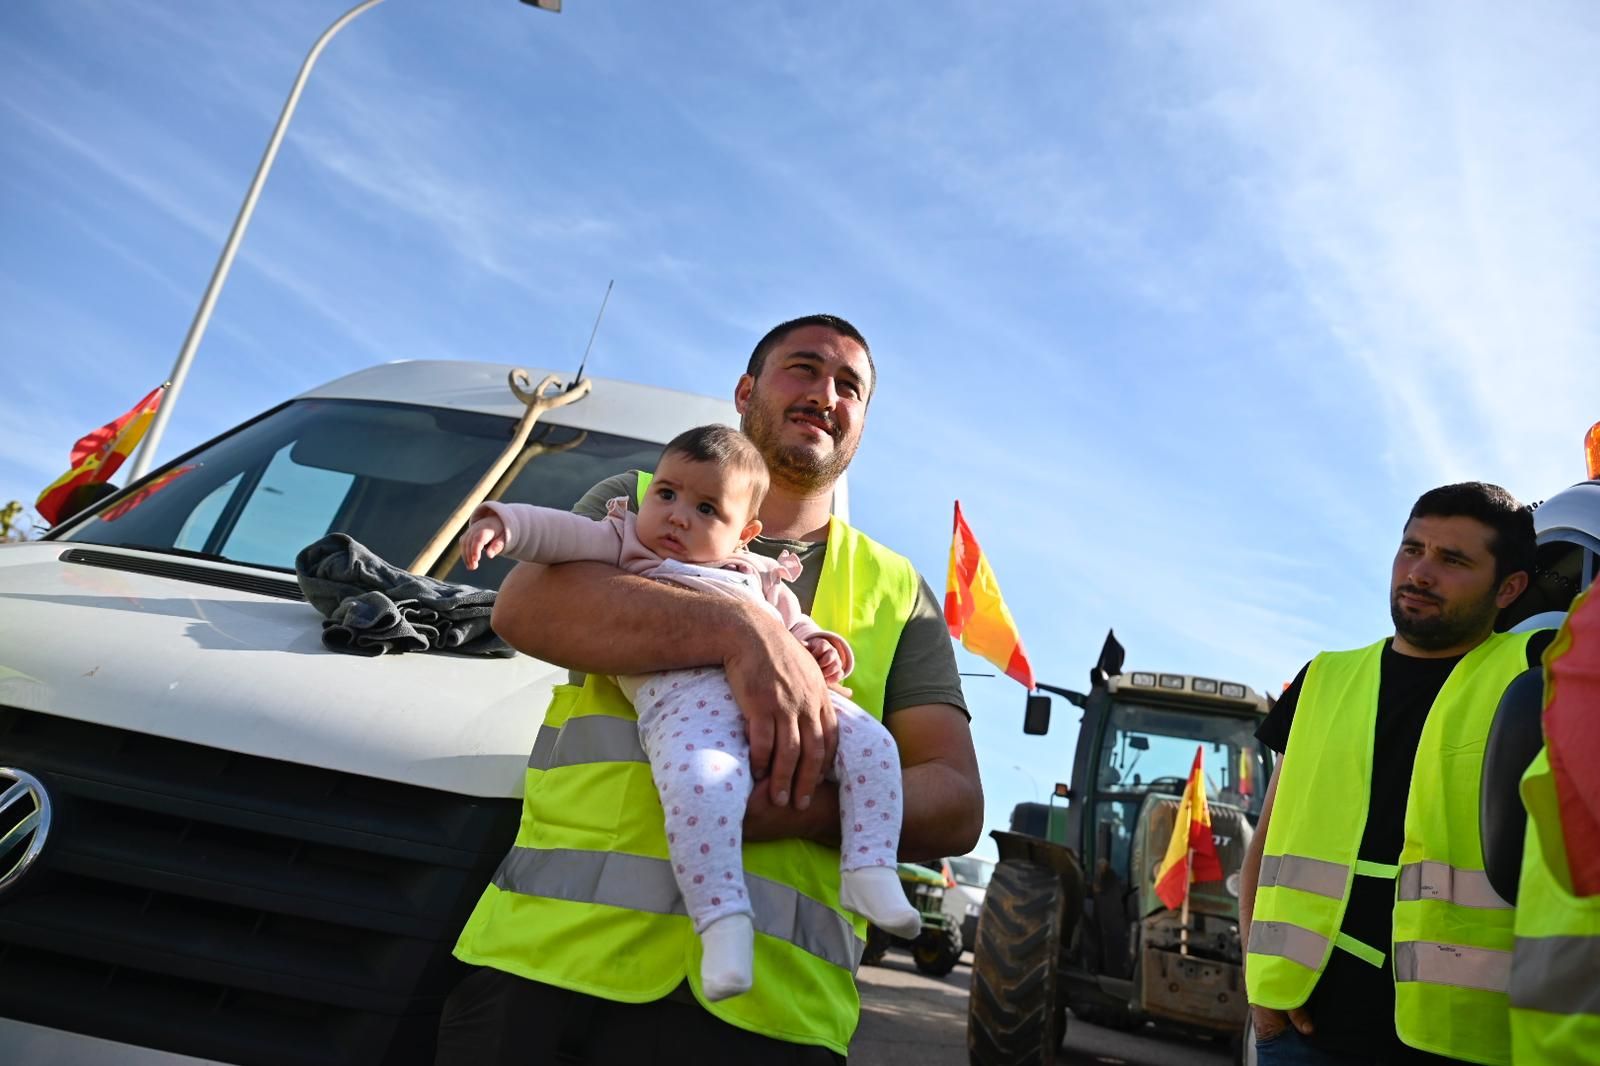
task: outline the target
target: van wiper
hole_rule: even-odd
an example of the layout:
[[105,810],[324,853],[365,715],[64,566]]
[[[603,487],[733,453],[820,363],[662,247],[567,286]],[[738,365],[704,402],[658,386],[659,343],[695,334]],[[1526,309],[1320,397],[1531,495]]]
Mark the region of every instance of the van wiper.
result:
[[148,551],[156,553],[174,555],[206,561],[227,563],[237,565],[249,565],[219,554],[180,548],[173,546],[159,546],[127,542],[121,542],[112,546],[130,549]]

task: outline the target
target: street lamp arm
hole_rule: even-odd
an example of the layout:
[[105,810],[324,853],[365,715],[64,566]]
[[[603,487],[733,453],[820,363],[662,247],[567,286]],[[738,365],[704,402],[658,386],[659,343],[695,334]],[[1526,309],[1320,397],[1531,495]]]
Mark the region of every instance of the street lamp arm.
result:
[[169,378],[171,383],[166,396],[157,411],[130,473],[130,482],[137,480],[148,471],[184,382],[261,191],[313,67],[328,42],[348,23],[384,0],[362,0],[330,25],[313,45],[302,64],[207,286]]

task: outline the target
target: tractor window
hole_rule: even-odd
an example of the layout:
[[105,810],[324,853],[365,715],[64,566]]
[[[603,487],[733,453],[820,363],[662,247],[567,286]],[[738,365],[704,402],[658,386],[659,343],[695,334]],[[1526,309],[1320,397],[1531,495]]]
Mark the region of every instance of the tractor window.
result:
[[1181,795],[1198,749],[1201,754],[1209,802],[1238,806],[1254,818],[1260,811],[1267,769],[1265,748],[1253,737],[1259,719],[1204,711],[1189,711],[1118,702],[1112,709],[1099,753],[1097,791],[1107,796],[1123,796],[1136,802],[1151,790]]
[[1110,874],[1127,883],[1135,823],[1145,796],[1154,791],[1180,796],[1185,787],[1197,750],[1201,751],[1208,803],[1235,806],[1255,822],[1264,797],[1269,753],[1252,735],[1260,720],[1255,717],[1118,702],[1111,708],[1095,765],[1094,834],[1090,846],[1095,862],[1097,883]]

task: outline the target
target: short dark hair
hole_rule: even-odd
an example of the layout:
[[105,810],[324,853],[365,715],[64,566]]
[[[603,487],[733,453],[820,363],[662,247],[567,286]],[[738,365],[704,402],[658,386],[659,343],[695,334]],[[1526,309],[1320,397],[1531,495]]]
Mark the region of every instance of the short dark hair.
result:
[[1413,506],[1408,521],[1421,517],[1470,517],[1491,528],[1489,547],[1495,559],[1497,583],[1517,571],[1533,572],[1536,553],[1536,538],[1531,508],[1521,503],[1501,486],[1475,481],[1442,486],[1424,493]]
[[687,430],[672,439],[663,449],[662,456],[677,455],[695,462],[707,463],[748,474],[751,484],[751,504],[752,514],[759,509],[771,483],[767,465],[756,445],[740,430],[722,424],[711,424]]
[[758,341],[750,357],[746,372],[753,378],[759,378],[768,354],[790,334],[800,329],[815,326],[825,328],[858,343],[866,354],[871,380],[868,384],[867,395],[869,399],[875,390],[877,381],[876,370],[869,345],[862,333],[850,322],[841,317],[829,314],[813,314],[789,320],[774,327]]

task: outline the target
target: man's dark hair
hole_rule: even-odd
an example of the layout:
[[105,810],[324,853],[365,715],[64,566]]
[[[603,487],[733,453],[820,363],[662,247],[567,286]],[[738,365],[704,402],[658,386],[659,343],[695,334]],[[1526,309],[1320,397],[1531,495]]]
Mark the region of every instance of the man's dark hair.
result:
[[766,462],[753,442],[738,429],[718,424],[711,424],[687,430],[675,437],[664,447],[662,456],[677,455],[695,462],[707,463],[748,474],[751,484],[751,514],[755,513],[764,499],[770,484],[770,478]]
[[855,326],[841,317],[828,314],[813,314],[786,321],[768,331],[755,346],[748,362],[747,373],[753,378],[759,377],[768,354],[790,334],[800,329],[813,326],[829,329],[859,344],[866,355],[871,379],[867,384],[867,396],[869,400],[876,387],[877,381],[876,369],[868,342]]
[[1492,529],[1489,546],[1496,563],[1496,583],[1519,571],[1526,571],[1532,576],[1536,552],[1536,540],[1532,511],[1499,486],[1481,482],[1466,482],[1435,488],[1423,494],[1413,506],[1408,521],[1421,517],[1471,517]]

